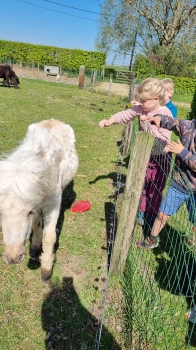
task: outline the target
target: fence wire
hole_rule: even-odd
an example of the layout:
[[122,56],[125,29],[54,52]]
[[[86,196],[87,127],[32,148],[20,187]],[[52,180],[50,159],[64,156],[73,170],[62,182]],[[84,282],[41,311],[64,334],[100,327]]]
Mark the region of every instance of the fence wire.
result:
[[[161,155],[151,155],[149,166],[156,163],[160,169],[158,176],[155,176],[152,167],[149,177],[147,175],[141,198],[145,193],[146,206],[146,210],[144,218],[144,224],[140,226],[136,224],[132,235],[132,239],[128,258],[125,271],[124,288],[126,303],[127,349],[158,349],[163,350],[176,349],[195,349],[196,345],[196,318],[195,314],[196,310],[195,302],[196,274],[196,252],[194,227],[189,220],[186,204],[183,204],[175,215],[171,217],[160,233],[159,246],[153,249],[144,250],[136,248],[136,241],[142,240],[150,234],[152,225],[149,221],[149,217],[156,216],[158,213],[162,195],[164,195],[169,185],[171,177],[171,167],[173,172],[178,168],[173,162],[175,155],[173,155],[173,159],[166,153],[164,154],[161,144],[156,143],[156,149],[158,146]],[[195,204],[193,194],[190,189],[189,195],[193,209],[193,216],[192,221],[195,222]]]
[[[47,81],[66,84],[78,85],[79,67],[77,69],[61,66],[57,66],[54,68],[59,68],[59,74],[48,72],[46,73],[44,70],[44,65],[32,62],[18,62],[14,61],[6,60],[0,57],[0,63],[11,65],[14,71],[20,80],[24,78],[34,79]],[[103,74],[102,70],[88,69],[86,68],[84,71],[84,86],[90,86],[94,83],[100,83],[103,78]]]
[[119,202],[119,198],[122,193],[124,189],[125,183],[125,178],[124,174],[122,170],[124,164],[123,153],[124,144],[125,140],[122,140],[122,143],[120,148],[119,149],[119,158],[117,164],[119,172],[117,174],[116,188],[114,201],[114,205],[113,210],[111,214],[111,219],[110,226],[109,235],[107,243],[107,267],[106,265],[107,275],[103,296],[101,307],[101,312],[97,329],[94,350],[99,350],[102,345],[102,333],[104,322],[105,314],[107,306],[107,299],[109,287],[110,273],[110,262],[112,258],[113,248],[114,246],[115,236],[117,225],[118,210]]
[[[170,183],[171,174],[177,167],[174,163],[175,155],[164,154],[161,144],[156,144],[162,156],[151,154],[150,162],[156,163],[160,169],[157,177],[153,179],[153,168],[149,182],[145,182],[141,196],[146,191],[151,194],[146,197],[146,210],[143,226],[135,224],[131,239],[131,244],[123,278],[123,286],[125,309],[125,321],[126,349],[141,350],[145,349],[149,350],[196,349],[196,240],[195,229],[189,220],[186,204],[183,204],[175,215],[171,217],[160,233],[159,246],[151,250],[141,250],[136,247],[136,242],[145,238],[150,232],[151,225],[148,216],[157,215],[161,199],[165,194]],[[119,171],[118,176],[116,198],[113,214],[108,245],[108,254],[112,258],[117,220],[117,210],[119,194],[124,185]],[[108,265],[108,273],[102,307],[102,313],[96,335],[96,341],[94,350],[99,350],[102,343],[102,331],[106,309],[110,275],[110,266]],[[192,221],[196,220],[195,202],[192,191],[189,192],[191,203],[194,209]],[[130,149],[133,145],[137,127],[132,129],[132,133],[130,141]]]

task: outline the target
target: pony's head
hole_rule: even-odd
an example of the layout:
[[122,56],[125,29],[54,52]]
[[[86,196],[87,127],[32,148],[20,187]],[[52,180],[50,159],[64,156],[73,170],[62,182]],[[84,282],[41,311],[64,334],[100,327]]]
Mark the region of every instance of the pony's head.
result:
[[7,263],[19,263],[24,259],[26,240],[30,237],[33,222],[37,212],[36,211],[37,206],[49,196],[52,189],[52,183],[50,173],[47,167],[47,164],[40,160],[39,156],[34,156],[30,154],[28,158],[24,160],[15,153],[16,157],[12,155],[6,159],[0,161],[0,218],[3,236],[4,248],[5,248],[4,259]]
[[[10,194],[3,198],[2,204],[0,205],[1,227],[2,227],[4,247],[4,253],[3,258],[5,262],[10,264],[19,263],[24,259],[25,251],[26,240],[29,238],[31,231],[33,221],[36,214],[36,210],[32,203],[24,202],[17,198],[14,192],[10,193]],[[0,196],[0,200],[2,199]]]

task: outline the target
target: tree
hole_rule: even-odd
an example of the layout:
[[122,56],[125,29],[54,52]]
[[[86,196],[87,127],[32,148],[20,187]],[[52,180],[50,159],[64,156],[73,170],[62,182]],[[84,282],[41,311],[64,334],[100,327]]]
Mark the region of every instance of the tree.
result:
[[144,21],[149,24],[152,30],[156,36],[160,45],[160,46],[171,47],[180,39],[181,39],[181,35],[186,35],[190,36],[195,28],[196,24],[196,0],[142,0],[144,1],[136,0],[125,0],[130,6],[130,11],[134,10]]
[[196,88],[193,96],[193,99],[191,104],[191,108],[188,118],[188,119],[192,120],[190,119],[195,119],[196,113]]
[[176,46],[181,47],[186,45],[186,50],[191,45],[195,48],[194,40],[196,24],[196,0],[105,0],[101,12],[99,26],[99,30],[96,41],[97,48],[102,51],[109,52],[114,51],[118,54],[124,55],[138,53],[151,50],[153,46],[162,47],[169,52]]
[[132,14],[129,10],[129,5],[123,0],[105,0],[103,7],[102,7],[97,37],[95,43],[96,49],[104,52],[113,54],[113,61],[116,57],[120,56],[124,57],[128,55],[130,56],[130,63],[129,65],[131,69],[133,60],[133,56],[136,49],[136,45],[138,30],[138,20]]
[[161,74],[175,76],[196,78],[195,63],[195,56],[194,51],[186,42],[185,44],[181,43],[181,45],[176,45],[171,48],[173,49],[168,49],[162,46],[154,45],[147,50],[140,54],[136,55],[133,66],[133,70],[137,73],[138,77],[143,78],[151,76],[156,76]]

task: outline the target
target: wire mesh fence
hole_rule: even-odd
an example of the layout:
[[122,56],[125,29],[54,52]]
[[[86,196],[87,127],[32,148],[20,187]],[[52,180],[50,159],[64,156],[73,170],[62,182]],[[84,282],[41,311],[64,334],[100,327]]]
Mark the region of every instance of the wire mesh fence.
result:
[[192,319],[193,323],[187,321],[190,311],[193,317],[195,302],[195,255],[194,251],[187,243],[186,239],[189,233],[190,229],[185,213],[187,208],[183,207],[178,213],[162,231],[160,237],[159,246],[151,251],[141,251],[134,245],[139,239],[143,239],[143,231],[136,226],[133,235],[133,243],[130,248],[130,252],[127,262],[125,276],[125,290],[127,305],[127,323],[128,327],[127,332],[129,336],[129,349],[184,349],[195,348],[195,318]]
[[[119,159],[117,163],[117,168],[116,191],[114,195],[114,204],[113,209],[111,213],[109,225],[108,230],[107,251],[106,274],[105,284],[103,290],[102,299],[102,303],[100,309],[100,314],[98,319],[98,323],[96,335],[95,342],[94,350],[104,349],[103,329],[105,318],[106,311],[108,306],[108,296],[110,285],[110,281],[111,273],[110,264],[112,257],[115,239],[116,229],[117,229],[119,212],[121,207],[122,197],[124,191],[125,183],[125,171],[123,167],[124,163],[123,156],[123,146],[124,146],[123,142],[119,148]],[[117,344],[110,344],[111,349],[121,350],[120,349]]]
[[[188,194],[189,200],[192,207],[191,218],[189,216],[186,203],[181,206],[175,215],[171,217],[159,234],[159,247],[145,250],[138,249],[137,244],[138,240],[142,240],[149,235],[152,227],[148,217],[157,216],[160,203],[166,192],[170,183],[172,173],[176,170],[180,171],[174,161],[174,156],[163,152],[162,145],[156,144],[160,149],[161,156],[151,155],[150,161],[157,163],[160,170],[157,177],[153,178],[153,170],[151,178],[147,184],[145,179],[141,197],[146,189],[150,195],[146,197],[146,208],[143,225],[139,225],[135,223],[133,232],[131,232],[130,247],[123,276],[123,287],[125,302],[125,319],[126,349],[157,349],[161,350],[170,349],[196,349],[196,304],[196,252],[195,223],[195,204],[193,192],[190,190]],[[126,137],[130,137],[130,148],[129,161],[132,162],[132,151],[138,129],[137,125],[131,128],[131,137],[125,133]],[[97,332],[98,338],[95,349],[101,349],[101,328],[107,303],[107,296],[105,296],[103,307],[103,313],[100,325]],[[111,232],[110,244],[114,247],[116,231],[113,224]],[[111,273],[109,265],[108,280]],[[172,198],[171,205],[176,199]]]
[[[149,182],[144,184],[143,192],[147,190],[150,195],[146,197],[146,210],[144,218],[144,222],[142,226],[135,225],[132,235],[132,242],[126,266],[125,277],[125,292],[127,303],[127,322],[128,328],[127,333],[129,336],[128,349],[188,349],[195,348],[196,344],[196,340],[195,325],[196,321],[195,312],[195,283],[196,279],[195,242],[194,224],[195,220],[195,204],[193,192],[190,190],[188,194],[192,208],[191,214],[192,218],[189,217],[186,204],[182,205],[175,215],[171,217],[160,233],[159,246],[152,250],[141,250],[136,247],[137,241],[143,239],[149,235],[152,227],[149,218],[157,215],[162,196],[167,191],[170,181],[173,172],[181,172],[166,152],[163,156],[155,157],[154,158],[161,170],[157,177],[153,177],[153,172],[151,172],[151,178]],[[175,196],[168,205],[172,206],[176,199]],[[168,173],[172,164],[172,172]]]

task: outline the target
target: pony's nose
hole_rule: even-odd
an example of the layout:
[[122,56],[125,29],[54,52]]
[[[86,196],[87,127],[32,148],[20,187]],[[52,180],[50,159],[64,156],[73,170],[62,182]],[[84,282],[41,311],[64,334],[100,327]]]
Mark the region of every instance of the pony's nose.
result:
[[24,258],[24,254],[21,254],[15,257],[16,258],[10,257],[6,255],[3,256],[4,261],[9,264],[17,264],[21,262]]

